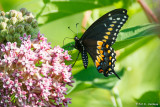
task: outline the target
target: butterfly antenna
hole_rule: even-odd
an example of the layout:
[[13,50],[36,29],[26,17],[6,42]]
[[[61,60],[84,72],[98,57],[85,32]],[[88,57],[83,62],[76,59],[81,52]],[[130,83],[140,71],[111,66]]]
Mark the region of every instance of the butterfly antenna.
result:
[[69,27],[67,28],[70,30],[75,34],[77,34]]
[[115,71],[113,71],[114,75],[119,79],[121,78],[117,75]]
[[76,23],[77,35],[78,37],[78,24],[80,23]]

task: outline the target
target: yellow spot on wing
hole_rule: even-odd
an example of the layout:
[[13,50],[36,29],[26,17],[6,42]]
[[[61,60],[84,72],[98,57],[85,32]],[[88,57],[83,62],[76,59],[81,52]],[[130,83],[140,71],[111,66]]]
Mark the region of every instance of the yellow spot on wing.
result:
[[98,61],[96,59],[96,67],[98,67],[100,65]]
[[100,60],[103,61],[103,59],[101,55],[99,55]]
[[109,59],[110,60],[113,58],[110,56]]
[[108,36],[104,36],[105,39],[108,39]]
[[100,50],[97,50],[97,54],[100,54],[99,51]]
[[101,54],[102,56],[103,57],[104,57],[103,52],[103,50],[97,50],[97,54]]
[[104,57],[103,53],[102,55],[101,53],[101,57]]
[[112,51],[108,50],[108,54],[109,53]]
[[106,40],[103,40],[103,42],[106,42]]
[[110,32],[106,32],[107,36],[108,35],[112,34]]
[[109,25],[112,27],[115,25],[113,24]]
[[97,41],[97,45],[102,46],[103,42],[101,41]]
[[103,47],[101,46],[97,46],[97,49],[101,49]]
[[109,71],[113,69],[109,68]]
[[100,62],[100,58],[98,56],[96,57],[98,62]]
[[109,65],[111,65],[111,62],[109,62]]
[[109,45],[107,43],[106,48],[109,48]]
[[103,50],[99,50],[100,54],[103,54]]
[[109,31],[112,31],[114,29],[112,28],[108,28]]

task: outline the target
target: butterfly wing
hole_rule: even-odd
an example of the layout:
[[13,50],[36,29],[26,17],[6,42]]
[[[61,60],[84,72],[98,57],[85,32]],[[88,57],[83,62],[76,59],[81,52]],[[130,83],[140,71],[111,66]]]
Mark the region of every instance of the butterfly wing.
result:
[[106,14],[93,23],[87,30],[83,35],[80,40],[82,41],[82,43],[86,50],[90,55],[95,63],[96,66],[98,71],[106,76],[111,75],[109,74],[115,73],[114,70],[115,62],[116,60],[115,55],[116,55],[112,47],[110,47],[114,44],[120,29],[127,20],[128,19],[127,10],[123,9],[116,9]]

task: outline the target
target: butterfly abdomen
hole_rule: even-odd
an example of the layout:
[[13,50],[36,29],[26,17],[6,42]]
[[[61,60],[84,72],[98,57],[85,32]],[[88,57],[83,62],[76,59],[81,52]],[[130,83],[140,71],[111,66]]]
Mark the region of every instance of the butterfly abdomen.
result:
[[88,59],[87,52],[81,41],[82,40],[79,40],[77,36],[73,39],[75,39],[75,48],[78,49],[81,54],[82,58],[83,64],[85,68],[86,69],[88,65]]
[[85,68],[86,69],[88,65],[88,58],[86,50],[83,50],[81,54],[82,58],[83,64]]

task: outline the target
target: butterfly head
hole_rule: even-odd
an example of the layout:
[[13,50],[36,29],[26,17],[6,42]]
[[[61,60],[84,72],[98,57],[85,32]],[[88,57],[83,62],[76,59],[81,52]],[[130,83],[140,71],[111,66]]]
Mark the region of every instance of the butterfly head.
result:
[[74,37],[75,43],[75,48],[79,50],[81,52],[82,52],[84,47],[83,46],[82,41],[76,36]]
[[76,35],[74,38],[75,41],[79,41],[79,39]]
[[75,47],[77,50],[80,44],[79,41],[79,38],[76,36],[74,37],[75,43]]

